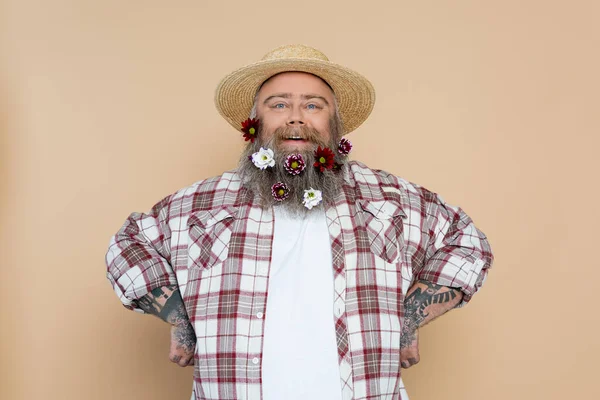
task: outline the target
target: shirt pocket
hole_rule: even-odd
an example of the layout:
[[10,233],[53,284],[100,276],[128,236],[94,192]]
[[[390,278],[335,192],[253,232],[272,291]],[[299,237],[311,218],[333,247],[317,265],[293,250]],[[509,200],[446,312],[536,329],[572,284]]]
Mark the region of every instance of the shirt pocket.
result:
[[188,269],[208,269],[218,264],[222,263],[227,259],[229,252],[229,244],[231,239],[233,225],[235,218],[235,210],[231,206],[217,210],[210,210],[198,212],[189,217],[187,225],[189,237],[188,248]]
[[364,211],[365,228],[367,235],[371,252],[376,256],[391,264],[396,264],[400,261],[402,252],[404,248],[403,227],[402,211],[399,206],[389,201],[383,200],[381,201],[361,201],[360,206]]

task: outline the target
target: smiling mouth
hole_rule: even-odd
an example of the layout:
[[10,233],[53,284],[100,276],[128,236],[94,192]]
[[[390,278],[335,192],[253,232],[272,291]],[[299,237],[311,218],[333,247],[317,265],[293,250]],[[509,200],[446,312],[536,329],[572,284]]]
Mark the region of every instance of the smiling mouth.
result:
[[284,140],[288,140],[301,141],[305,140],[304,138],[296,136],[291,136],[293,137],[288,137]]

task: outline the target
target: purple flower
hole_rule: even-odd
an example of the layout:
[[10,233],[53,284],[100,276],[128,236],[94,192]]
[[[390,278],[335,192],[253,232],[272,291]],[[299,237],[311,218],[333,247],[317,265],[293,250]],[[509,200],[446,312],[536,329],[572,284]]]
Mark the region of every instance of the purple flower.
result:
[[301,173],[305,168],[305,163],[301,154],[291,154],[285,159],[284,166],[287,172],[292,175],[297,175]]
[[338,153],[342,155],[348,155],[352,149],[352,145],[350,141],[345,138],[342,138],[339,143],[338,146]]
[[289,194],[290,194],[289,189],[285,183],[279,182],[275,183],[272,187],[272,194],[275,200],[278,201],[282,201],[288,198]]

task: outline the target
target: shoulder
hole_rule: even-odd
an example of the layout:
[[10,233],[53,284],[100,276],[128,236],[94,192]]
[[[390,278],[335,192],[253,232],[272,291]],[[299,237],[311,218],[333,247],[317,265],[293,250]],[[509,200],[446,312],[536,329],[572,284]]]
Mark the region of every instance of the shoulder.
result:
[[421,209],[432,203],[438,202],[442,199],[435,193],[420,185],[384,170],[370,168],[366,165],[358,161],[351,161],[348,163],[349,173],[349,179],[354,185],[357,191],[357,197],[361,198],[379,200],[394,200],[400,203],[403,208]]
[[360,202],[363,208],[368,210],[375,215],[381,215],[384,209],[388,215],[399,215],[412,221],[419,221],[423,220],[425,224],[435,223],[438,219],[453,220],[467,216],[460,207],[449,204],[438,194],[420,185],[383,170],[373,169],[358,161],[352,161],[348,163],[349,171],[349,180],[356,200]]
[[220,175],[198,181],[190,185],[179,190],[168,197],[168,201],[171,207],[175,206],[178,210],[178,212],[191,213],[202,210],[207,210],[215,208],[221,208],[229,206],[233,206],[236,202],[241,186],[241,179],[235,170],[227,171]]

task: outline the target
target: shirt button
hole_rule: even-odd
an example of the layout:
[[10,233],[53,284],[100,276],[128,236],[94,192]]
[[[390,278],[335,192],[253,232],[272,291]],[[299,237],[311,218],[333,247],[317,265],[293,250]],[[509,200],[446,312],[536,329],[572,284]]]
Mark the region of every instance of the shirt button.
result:
[[256,357],[252,359],[252,363],[254,364],[258,364],[259,362],[259,358]]
[[340,307],[336,307],[335,312],[336,316],[339,317],[343,314],[343,309]]
[[258,319],[262,319],[264,315],[262,312],[258,312],[256,315],[256,316]]

